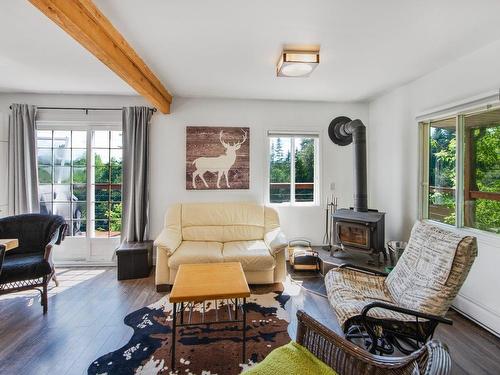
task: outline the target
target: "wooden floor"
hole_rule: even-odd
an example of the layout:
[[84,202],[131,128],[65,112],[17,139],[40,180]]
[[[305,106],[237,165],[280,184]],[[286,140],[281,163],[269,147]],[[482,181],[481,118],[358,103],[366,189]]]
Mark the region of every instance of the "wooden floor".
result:
[[[85,374],[88,366],[94,359],[127,343],[133,331],[123,323],[123,318],[129,313],[160,299],[164,294],[155,292],[153,274],[150,278],[117,282],[115,268],[69,268],[58,270],[61,286],[51,290],[48,314],[43,317],[38,295],[30,293],[11,295],[0,297],[0,374],[14,375],[34,374],[38,375],[49,374]],[[449,316],[455,323],[452,327],[444,326],[438,329],[436,336],[449,345],[454,362],[453,374],[500,374],[500,340],[454,312],[450,312]],[[339,333],[339,327],[326,299],[321,296],[321,288],[313,288],[316,280],[303,278],[289,284],[287,290],[292,296],[292,314],[300,307],[325,324]],[[292,322],[289,329],[291,337],[295,336],[296,323]],[[306,291],[301,283],[315,292]]]

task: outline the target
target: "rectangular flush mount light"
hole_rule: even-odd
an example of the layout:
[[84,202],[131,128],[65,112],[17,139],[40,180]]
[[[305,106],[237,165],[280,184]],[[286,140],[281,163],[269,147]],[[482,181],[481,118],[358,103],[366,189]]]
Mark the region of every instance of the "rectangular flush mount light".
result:
[[319,64],[319,51],[288,51],[284,50],[277,64],[277,77],[308,77]]

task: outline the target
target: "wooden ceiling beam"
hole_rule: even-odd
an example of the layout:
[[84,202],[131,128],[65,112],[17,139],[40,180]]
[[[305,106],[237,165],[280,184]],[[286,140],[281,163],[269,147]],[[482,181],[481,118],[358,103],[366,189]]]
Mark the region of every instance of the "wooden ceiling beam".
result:
[[163,113],[170,113],[170,105],[172,101],[172,96],[155,75],[119,32],[94,4],[91,0],[28,0],[37,8],[94,55]]

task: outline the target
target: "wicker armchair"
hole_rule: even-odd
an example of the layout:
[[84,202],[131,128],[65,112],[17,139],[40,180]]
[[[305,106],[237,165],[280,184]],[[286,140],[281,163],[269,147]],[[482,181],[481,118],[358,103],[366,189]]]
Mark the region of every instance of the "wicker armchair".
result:
[[60,244],[64,238],[67,225],[62,217],[53,215],[31,214],[25,214],[0,219],[0,238],[19,238],[19,247],[6,252],[4,247],[0,245],[0,295],[32,289],[38,290],[41,294],[41,302],[44,315],[48,308],[48,284],[53,278],[57,285],[52,258],[52,249],[55,244]]
[[424,345],[433,335],[435,328],[440,323],[453,324],[445,315],[464,282],[477,254],[476,238],[463,236],[423,222],[417,222],[413,227],[410,239],[407,247],[393,271],[388,275],[362,267],[350,265],[343,265],[331,271],[324,277],[329,300],[348,339],[354,340],[361,339],[370,353],[391,354],[397,350],[404,354],[410,354]]
[[446,346],[436,340],[429,341],[421,348],[406,357],[385,357],[372,354],[362,349],[329,329],[299,309],[297,313],[298,325],[296,341],[307,349],[318,358],[328,365],[340,375],[386,375],[390,374],[399,375],[412,375],[416,374],[429,375],[447,375],[451,373],[451,359]]

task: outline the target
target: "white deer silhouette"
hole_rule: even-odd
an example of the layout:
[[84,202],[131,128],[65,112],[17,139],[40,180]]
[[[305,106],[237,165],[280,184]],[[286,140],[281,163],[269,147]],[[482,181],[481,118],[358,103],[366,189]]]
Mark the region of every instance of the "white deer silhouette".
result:
[[244,134],[242,142],[237,142],[232,145],[223,141],[223,131],[220,132],[219,139],[225,150],[225,154],[215,157],[200,157],[194,160],[193,163],[197,169],[193,172],[192,179],[192,185],[195,190],[196,188],[196,177],[199,176],[207,188],[209,187],[204,177],[205,172],[218,173],[216,186],[219,190],[220,186],[220,180],[223,174],[225,177],[227,187],[230,188],[228,177],[228,173],[230,169],[234,164],[236,160],[236,152],[247,139],[247,132],[242,129]]

